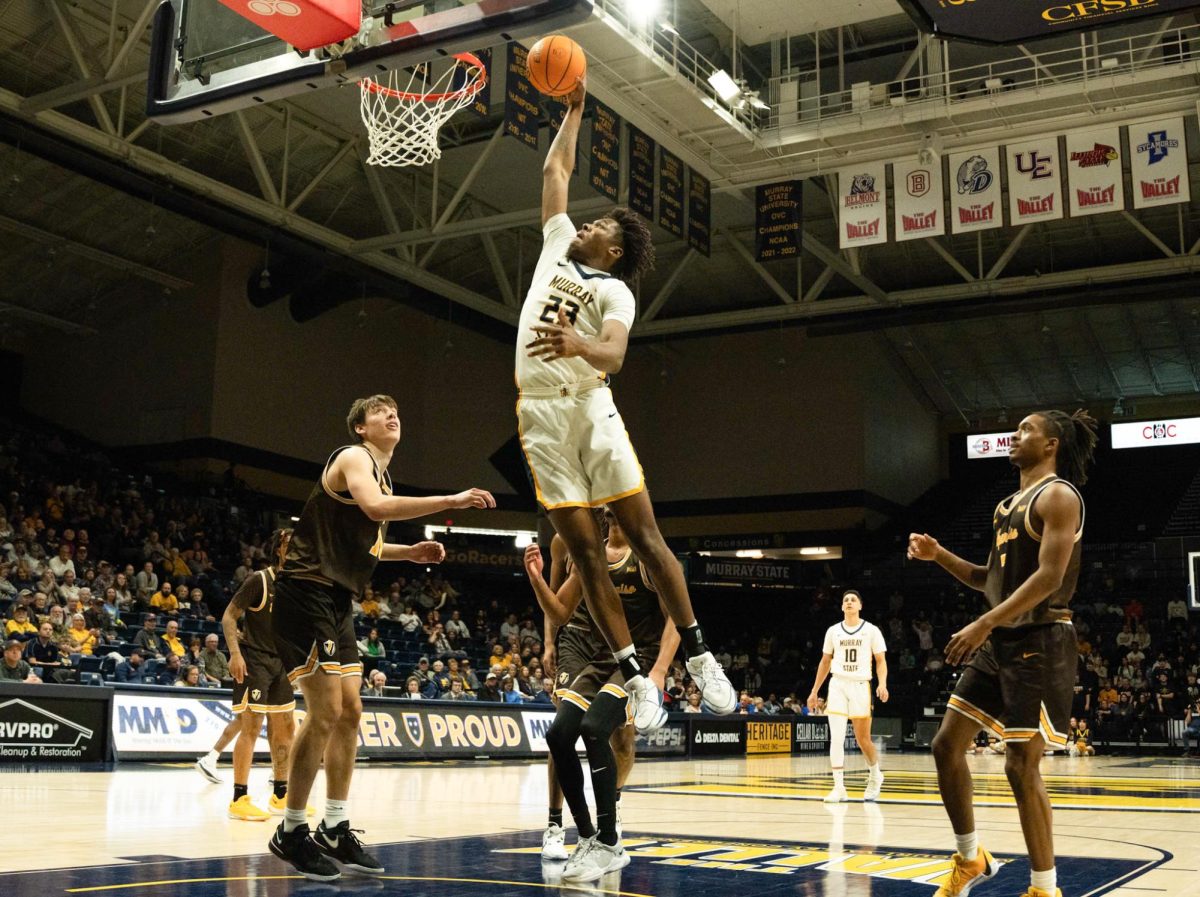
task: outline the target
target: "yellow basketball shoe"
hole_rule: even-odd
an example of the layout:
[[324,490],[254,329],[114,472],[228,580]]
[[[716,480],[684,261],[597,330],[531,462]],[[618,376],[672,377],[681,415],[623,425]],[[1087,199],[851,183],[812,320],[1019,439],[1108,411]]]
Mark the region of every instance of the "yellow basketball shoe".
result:
[[[284,816],[286,807],[286,797],[282,798],[278,798],[272,793],[269,799],[269,809],[271,814],[280,817]],[[306,813],[309,817],[315,815],[315,809],[311,806],[306,806]]]
[[259,808],[252,803],[248,795],[244,795],[229,804],[228,813],[230,818],[248,821],[264,821],[270,818],[270,814]]
[[[968,861],[956,852],[953,857],[954,866],[950,874],[950,879],[936,891],[934,897],[966,897],[975,886],[994,877],[1001,866],[988,851],[980,845],[976,858]],[[1035,897],[1051,897],[1042,893]]]

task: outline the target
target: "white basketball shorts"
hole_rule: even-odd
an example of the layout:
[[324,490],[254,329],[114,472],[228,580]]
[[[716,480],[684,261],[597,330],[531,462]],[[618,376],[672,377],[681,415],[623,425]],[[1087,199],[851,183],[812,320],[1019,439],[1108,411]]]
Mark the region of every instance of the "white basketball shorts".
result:
[[548,510],[570,507],[595,507],[636,494],[645,488],[643,472],[609,388],[591,381],[554,390],[524,390],[518,400],[517,411],[521,445],[530,468],[538,501]]
[[830,681],[826,706],[826,714],[846,716],[851,719],[868,718],[872,716],[871,688],[869,681],[854,680],[835,676]]

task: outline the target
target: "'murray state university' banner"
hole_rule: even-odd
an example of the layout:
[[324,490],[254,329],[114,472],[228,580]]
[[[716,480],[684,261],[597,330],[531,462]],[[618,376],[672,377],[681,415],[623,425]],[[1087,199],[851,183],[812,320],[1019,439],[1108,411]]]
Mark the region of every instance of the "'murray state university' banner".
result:
[[940,36],[986,43],[1016,43],[1076,30],[1113,26],[1146,17],[1173,14],[1200,7],[1198,0],[899,0],[919,26]]
[[758,185],[755,196],[756,224],[755,238],[756,258],[759,262],[798,257],[802,243],[802,181],[790,181],[776,184]]

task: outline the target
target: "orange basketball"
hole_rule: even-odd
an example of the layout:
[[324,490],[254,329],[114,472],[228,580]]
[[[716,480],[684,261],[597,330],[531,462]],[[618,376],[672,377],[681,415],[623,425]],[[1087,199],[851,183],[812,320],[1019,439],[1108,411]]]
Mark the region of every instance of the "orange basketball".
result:
[[566,95],[574,89],[579,78],[585,74],[587,66],[586,57],[578,43],[563,35],[550,35],[538,40],[529,51],[527,58],[527,74],[534,87],[545,95],[556,97]]

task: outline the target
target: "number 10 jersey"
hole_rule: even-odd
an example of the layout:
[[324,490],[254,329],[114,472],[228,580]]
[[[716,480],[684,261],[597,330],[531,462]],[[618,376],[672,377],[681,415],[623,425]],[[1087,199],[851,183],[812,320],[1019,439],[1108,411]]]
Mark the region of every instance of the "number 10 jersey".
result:
[[824,642],[823,653],[832,655],[831,674],[836,678],[870,682],[872,675],[872,663],[874,655],[886,652],[886,644],[881,631],[875,625],[861,620],[855,629],[848,629],[844,622],[831,626],[827,631]]

